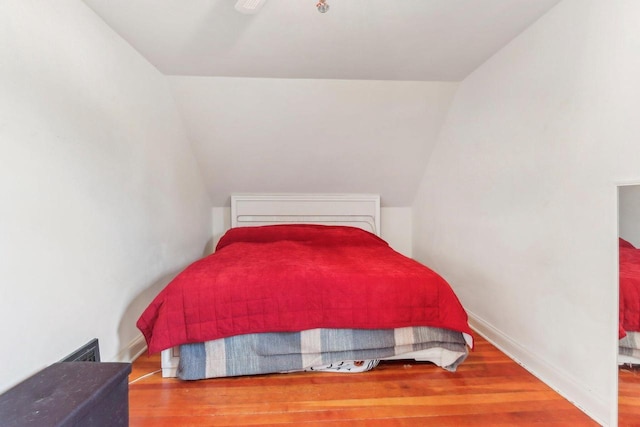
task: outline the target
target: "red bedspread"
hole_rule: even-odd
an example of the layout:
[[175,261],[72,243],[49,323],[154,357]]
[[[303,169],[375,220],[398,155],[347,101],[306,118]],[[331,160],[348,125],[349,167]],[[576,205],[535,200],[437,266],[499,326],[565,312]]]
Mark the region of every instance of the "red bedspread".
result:
[[219,242],[215,253],[192,264],[181,273],[160,293],[143,313],[136,324],[146,338],[150,354],[184,343],[200,342],[248,333],[297,331],[318,328],[392,328],[421,325],[445,328],[472,334],[467,322],[467,315],[453,291],[443,278],[428,268],[392,250],[385,241],[366,231],[350,227],[303,225],[281,225],[275,226],[234,228],[228,231]]
[[627,331],[640,331],[640,249],[635,248],[627,242],[621,239],[619,251],[620,273],[619,300],[620,316],[619,320],[620,330],[620,338],[624,337]]

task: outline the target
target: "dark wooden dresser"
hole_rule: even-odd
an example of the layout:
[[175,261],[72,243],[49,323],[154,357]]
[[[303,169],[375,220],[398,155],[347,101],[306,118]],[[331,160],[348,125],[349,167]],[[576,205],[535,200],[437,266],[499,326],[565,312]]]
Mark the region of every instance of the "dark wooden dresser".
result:
[[23,381],[0,396],[0,426],[7,427],[37,426],[42,427],[100,427],[105,426],[113,427],[128,426],[128,376],[131,371],[131,363],[62,362],[53,364]]

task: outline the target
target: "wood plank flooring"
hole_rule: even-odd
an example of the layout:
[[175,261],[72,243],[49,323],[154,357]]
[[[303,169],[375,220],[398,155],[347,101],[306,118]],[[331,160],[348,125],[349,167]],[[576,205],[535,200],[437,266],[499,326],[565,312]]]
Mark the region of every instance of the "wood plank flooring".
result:
[[636,365],[632,367],[628,366],[621,366],[619,369],[619,421],[618,423],[620,427],[635,427],[640,426],[640,366]]
[[407,361],[382,362],[374,371],[359,374],[299,373],[213,379],[192,382],[163,378],[157,373],[135,381],[144,375],[160,369],[160,356],[142,356],[134,362],[130,380],[134,382],[130,386],[130,426],[271,426],[282,425],[417,426],[597,426],[590,418],[476,334],[476,348],[454,374],[430,364]]

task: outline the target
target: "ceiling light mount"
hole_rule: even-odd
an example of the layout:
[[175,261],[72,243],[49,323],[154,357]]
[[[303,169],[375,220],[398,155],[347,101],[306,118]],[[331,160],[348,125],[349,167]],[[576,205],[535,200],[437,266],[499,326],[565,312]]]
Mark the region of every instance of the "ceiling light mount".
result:
[[330,5],[326,3],[326,0],[319,0],[317,4],[316,5],[317,8],[320,13],[326,13],[329,9]]

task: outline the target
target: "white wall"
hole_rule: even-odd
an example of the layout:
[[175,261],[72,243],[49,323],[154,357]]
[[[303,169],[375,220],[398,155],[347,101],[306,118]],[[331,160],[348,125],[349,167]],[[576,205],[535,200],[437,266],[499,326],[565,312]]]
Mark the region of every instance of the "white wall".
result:
[[234,192],[349,193],[380,193],[382,207],[408,207],[411,203],[442,122],[458,84],[445,82],[371,81],[238,78],[171,76],[169,80],[197,156],[202,165],[213,206],[220,207],[228,205],[229,194]]
[[0,392],[43,367],[62,358],[94,337],[99,338],[102,360],[126,359],[129,346],[141,336],[134,325],[139,313],[174,272],[201,255],[211,234],[210,203],[164,76],[127,45],[80,1],[8,0],[0,3],[0,192],[0,319],[2,338]]
[[640,185],[625,185],[619,187],[619,235],[637,247],[640,247]]
[[616,182],[640,179],[640,122],[637,117],[640,106],[640,1],[565,0],[463,81],[458,89],[414,203],[414,257],[434,266],[450,282],[479,327],[543,379],[602,423],[615,423],[617,327]]
[[408,257],[412,257],[412,245],[413,233],[412,222],[413,220],[411,208],[397,207],[383,207],[381,210],[381,238],[388,242],[390,247],[402,254]]

